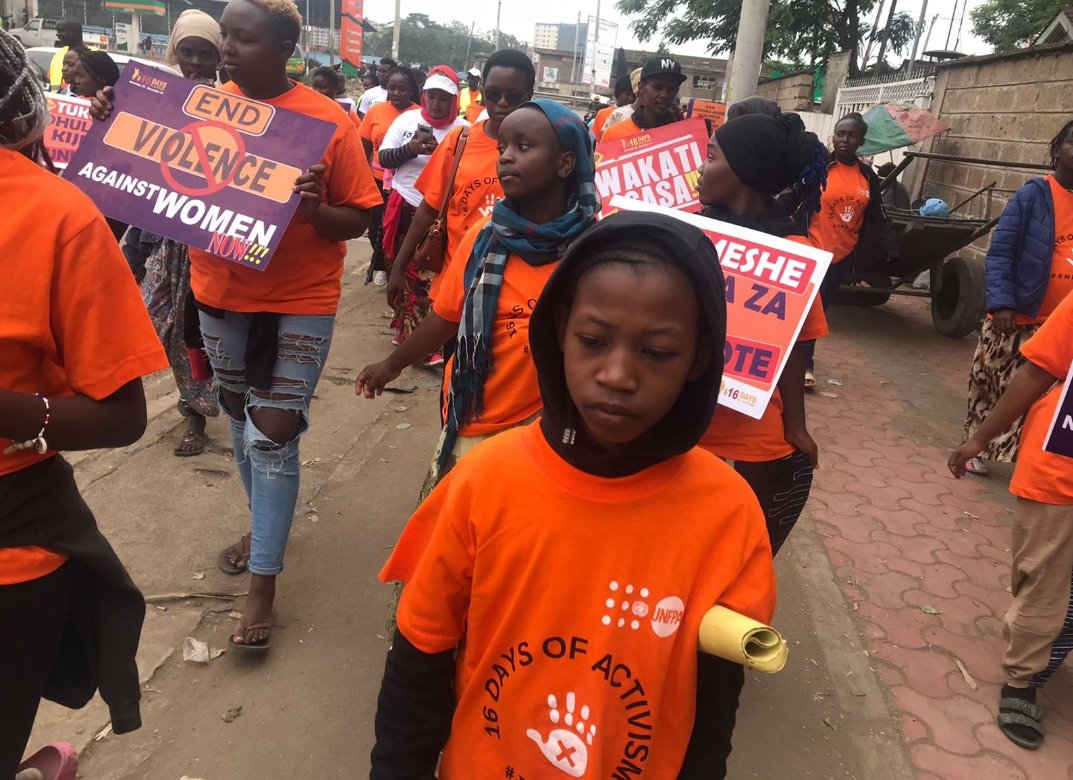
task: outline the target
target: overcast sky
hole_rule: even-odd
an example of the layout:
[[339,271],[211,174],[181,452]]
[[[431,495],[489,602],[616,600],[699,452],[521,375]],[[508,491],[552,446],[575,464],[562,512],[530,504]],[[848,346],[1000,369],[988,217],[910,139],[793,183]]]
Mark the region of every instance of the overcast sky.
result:
[[[596,14],[597,0],[508,0],[502,3],[501,29],[525,42],[532,42],[535,22],[576,22],[579,9],[584,17]],[[467,23],[475,21],[478,29],[495,30],[497,0],[470,0],[466,2],[446,3],[441,0],[401,0],[401,14],[422,13],[437,21],[448,22],[454,19]],[[938,15],[929,44],[930,48],[944,48],[956,0],[929,0],[926,18],[929,25],[933,16]],[[619,22],[617,45],[627,48],[656,48],[658,38],[643,44],[628,29],[629,20],[616,10],[611,0],[606,0],[600,4],[601,19]],[[376,22],[390,22],[394,15],[394,0],[365,0],[365,12],[368,18]],[[972,22],[966,13],[959,50],[971,54],[988,53],[991,48],[971,34]],[[706,42],[697,41],[681,46],[671,46],[672,51],[693,55],[706,55]],[[911,13],[915,19],[919,18],[922,0],[898,0],[897,10]],[[967,2],[969,10],[980,4],[983,0],[957,0],[957,14],[960,19],[962,5]],[[958,34],[956,21],[950,40],[951,49]],[[874,19],[874,12],[868,22]]]

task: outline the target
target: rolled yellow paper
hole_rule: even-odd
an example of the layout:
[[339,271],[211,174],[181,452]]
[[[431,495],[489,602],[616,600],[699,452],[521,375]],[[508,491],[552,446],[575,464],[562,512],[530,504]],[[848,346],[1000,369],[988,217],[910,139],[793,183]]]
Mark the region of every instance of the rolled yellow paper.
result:
[[715,606],[707,612],[701,622],[699,634],[699,644],[702,651],[762,672],[772,673],[780,671],[785,666],[788,654],[788,647],[779,633],[773,628],[721,606]]

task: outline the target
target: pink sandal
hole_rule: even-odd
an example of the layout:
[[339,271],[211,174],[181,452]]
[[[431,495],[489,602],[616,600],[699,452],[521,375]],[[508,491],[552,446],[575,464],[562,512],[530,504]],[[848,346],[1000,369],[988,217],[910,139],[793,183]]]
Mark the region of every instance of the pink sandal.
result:
[[30,769],[35,769],[42,773],[44,780],[74,780],[77,773],[78,762],[76,749],[68,743],[60,742],[55,742],[40,749],[20,764],[18,772]]

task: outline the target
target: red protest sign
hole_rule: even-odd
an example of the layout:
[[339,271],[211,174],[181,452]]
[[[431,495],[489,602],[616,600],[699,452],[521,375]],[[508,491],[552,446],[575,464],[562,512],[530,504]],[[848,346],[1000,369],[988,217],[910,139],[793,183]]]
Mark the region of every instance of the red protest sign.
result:
[[694,212],[702,206],[697,198],[696,185],[708,142],[708,132],[703,119],[688,119],[657,128],[642,131],[634,135],[599,143],[596,148],[596,167],[595,176],[597,191],[606,204],[602,216],[610,214],[607,203],[613,196],[620,195],[661,207]]
[[719,404],[756,419],[763,416],[806,318],[817,297],[819,285],[830,264],[832,254],[808,245],[677,210],[662,208],[619,196],[610,203],[613,209],[639,210],[666,214],[703,229],[715,246],[724,277],[727,306],[727,336],[723,351],[724,367]]
[[44,145],[57,169],[63,170],[80,146],[82,139],[92,126],[93,122],[89,112],[90,101],[82,98],[57,95],[48,95],[48,103],[51,119],[43,138]]
[[687,117],[704,119],[710,122],[713,130],[725,123],[726,113],[727,107],[725,103],[710,101],[695,98],[690,100],[686,113]]

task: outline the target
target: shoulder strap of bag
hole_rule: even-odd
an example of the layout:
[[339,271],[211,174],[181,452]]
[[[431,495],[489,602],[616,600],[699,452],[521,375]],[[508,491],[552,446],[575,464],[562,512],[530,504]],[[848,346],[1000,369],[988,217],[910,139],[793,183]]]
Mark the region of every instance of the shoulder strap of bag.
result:
[[462,132],[455,150],[453,164],[449,176],[449,185],[441,207],[438,213],[437,220],[442,221],[445,217],[450,201],[450,197],[463,153],[469,137],[470,127],[465,127]]

